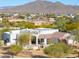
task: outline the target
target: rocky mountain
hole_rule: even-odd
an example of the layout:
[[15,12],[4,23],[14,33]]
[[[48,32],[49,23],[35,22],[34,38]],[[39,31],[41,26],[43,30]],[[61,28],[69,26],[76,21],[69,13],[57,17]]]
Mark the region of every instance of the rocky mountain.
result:
[[18,6],[7,7],[5,8],[0,9],[0,12],[3,13],[7,13],[7,12],[11,13],[15,12],[22,13],[54,13],[59,14],[66,13],[64,14],[75,13],[79,13],[79,6],[77,6],[65,5],[59,2],[57,2],[53,3],[49,1],[40,1],[42,0],[38,1],[30,2],[30,3]]

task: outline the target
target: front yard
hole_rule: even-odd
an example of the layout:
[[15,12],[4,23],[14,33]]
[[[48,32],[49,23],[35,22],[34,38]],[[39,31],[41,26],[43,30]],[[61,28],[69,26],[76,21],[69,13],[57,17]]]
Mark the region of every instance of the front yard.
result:
[[[0,58],[57,58],[54,56],[50,56],[50,57],[46,54],[44,52],[44,48],[36,49],[25,49],[20,52],[12,57],[12,56],[8,51],[9,48],[7,47],[1,47],[0,50]],[[73,53],[68,54],[63,57],[64,58],[77,58],[78,57],[78,53],[74,51]],[[79,49],[79,48],[77,49],[78,51]],[[49,47],[49,49],[50,49],[50,48]],[[76,49],[76,48],[75,47],[75,49]],[[55,53],[56,53],[56,52],[55,51]],[[61,57],[62,57],[62,56],[61,55]]]

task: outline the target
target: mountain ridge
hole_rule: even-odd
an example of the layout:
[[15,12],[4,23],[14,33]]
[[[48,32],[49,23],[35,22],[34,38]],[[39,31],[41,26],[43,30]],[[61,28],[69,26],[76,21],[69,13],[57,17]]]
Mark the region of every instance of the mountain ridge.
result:
[[22,13],[45,13],[46,14],[47,13],[51,13],[62,14],[66,14],[73,13],[71,14],[75,13],[79,13],[79,6],[66,5],[60,2],[55,2],[55,3],[48,1],[35,1],[22,5],[18,6],[14,6],[1,9],[0,10],[1,13],[15,13],[13,12]]

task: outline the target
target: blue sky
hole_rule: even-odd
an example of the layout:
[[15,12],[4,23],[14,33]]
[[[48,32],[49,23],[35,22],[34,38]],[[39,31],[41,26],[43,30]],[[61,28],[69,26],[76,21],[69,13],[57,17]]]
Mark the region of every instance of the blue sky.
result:
[[[35,0],[0,0],[0,7],[5,6],[13,6],[20,5],[34,1]],[[79,0],[50,0],[48,1],[54,2],[59,1],[65,4],[70,5],[79,5]]]

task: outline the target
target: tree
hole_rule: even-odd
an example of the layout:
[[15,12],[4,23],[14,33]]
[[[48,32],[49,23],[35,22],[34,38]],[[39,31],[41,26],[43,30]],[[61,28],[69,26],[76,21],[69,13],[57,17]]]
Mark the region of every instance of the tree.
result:
[[36,27],[33,23],[27,22],[19,22],[17,25],[17,27],[24,28],[36,28]]
[[66,31],[71,32],[75,29],[76,29],[76,23],[68,23],[70,24],[66,24],[66,25],[65,28],[66,26]]
[[10,22],[10,26],[13,27],[18,27],[18,23],[16,22]]
[[32,23],[28,22],[25,24],[25,28],[30,28],[28,29],[32,28],[36,28],[36,26]]
[[29,43],[30,41],[31,43],[31,34],[29,33],[24,33],[20,34],[20,35],[17,40],[20,45],[23,46]]
[[73,22],[71,23],[66,25],[66,30],[71,32],[71,35],[72,33],[75,37],[75,39],[78,43],[79,41],[79,22]]
[[4,43],[3,40],[0,39],[0,47],[2,47]]
[[45,16],[48,18],[56,18],[56,15],[54,14],[46,14]]
[[76,15],[73,20],[74,22],[78,22],[79,20],[79,15]]
[[44,53],[50,56],[60,58],[58,57],[63,57],[73,52],[73,51],[72,47],[69,46],[64,43],[57,43],[57,44],[49,46],[44,49]]
[[37,27],[40,28],[38,27],[42,28],[51,28],[55,27],[54,24],[41,24],[41,25]]
[[5,14],[0,14],[0,15],[2,18],[5,17]]
[[75,39],[78,43],[79,41],[79,22],[78,23],[77,21],[76,26],[74,33],[75,35]]
[[25,16],[20,15],[19,17],[18,15],[18,18],[23,19],[25,19]]
[[28,13],[25,15],[28,17],[31,15]]
[[20,52],[22,51],[22,47],[18,45],[13,45],[9,48],[9,52],[12,56],[13,58],[14,56],[15,55],[16,55]]
[[65,24],[66,26],[66,20],[58,20],[56,23],[58,29],[62,31],[66,30]]
[[4,18],[2,21],[3,25],[6,27],[10,27],[10,23],[9,23],[8,19]]

